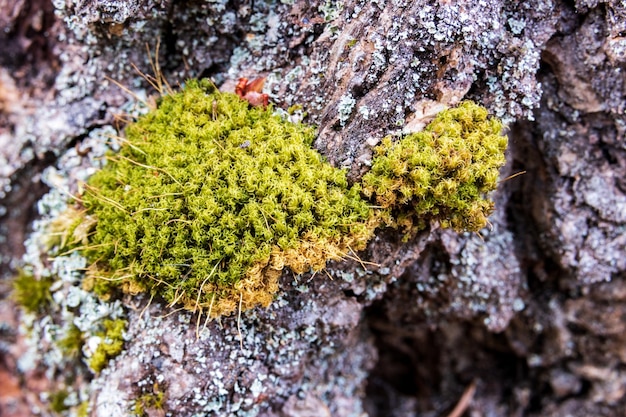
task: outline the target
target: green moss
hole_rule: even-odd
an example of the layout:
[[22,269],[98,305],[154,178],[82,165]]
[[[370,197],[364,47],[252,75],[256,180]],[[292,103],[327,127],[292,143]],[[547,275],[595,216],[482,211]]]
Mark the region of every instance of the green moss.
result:
[[[297,273],[324,268],[328,260],[341,258],[353,250],[362,250],[381,222],[417,231],[436,219],[443,227],[475,231],[483,227],[494,205],[485,195],[495,188],[506,145],[499,120],[487,118],[486,109],[466,101],[457,108],[442,112],[423,132],[409,135],[396,142],[387,137],[377,149],[371,170],[363,179],[363,184],[348,185],[345,171],[332,167],[311,145],[315,135],[314,128],[282,120],[269,108],[252,107],[234,94],[220,93],[208,81],[191,81],[178,93],[162,97],[157,107],[128,127],[119,153],[109,155],[107,165],[89,180],[80,205],[59,220],[58,245],[70,244],[88,257],[91,265],[83,286],[107,298],[118,289],[127,293],[148,292],[174,304],[215,317],[269,303],[278,289],[278,277],[285,266]],[[94,370],[107,362],[110,353],[105,348],[92,358]],[[377,209],[362,196],[376,200]]]
[[123,335],[127,322],[121,319],[114,320],[109,319],[102,320],[103,331],[96,333],[102,340],[95,351],[92,355],[89,361],[90,368],[96,372],[100,372],[108,364],[109,360],[120,354],[123,348],[124,342]]
[[61,350],[66,356],[75,358],[78,357],[81,352],[84,342],[83,338],[83,334],[78,327],[73,324],[71,324],[64,337],[57,342],[57,344]]
[[496,189],[498,181],[499,169],[505,162],[504,152],[508,141],[502,134],[502,123],[497,119],[488,117],[487,110],[473,102],[465,101],[455,108],[440,112],[424,131],[411,134],[397,141],[388,136],[377,149],[371,170],[363,178],[363,190],[366,195],[373,198],[391,217],[393,224],[403,226],[409,233],[423,229],[433,220],[438,221],[443,228],[451,227],[456,230],[478,231],[486,225],[488,215],[493,211],[493,202],[487,198],[487,193]]
[[86,417],[88,416],[89,408],[89,403],[88,401],[84,401],[80,403],[76,409],[76,416],[79,417]]
[[13,282],[13,291],[12,295],[15,302],[29,312],[34,313],[42,311],[49,304],[52,299],[50,289],[53,282],[52,278],[37,278],[27,272],[21,271],[17,277]]
[[190,81],[180,93],[163,97],[156,109],[129,126],[120,153],[110,156],[108,165],[91,178],[82,197],[86,216],[97,219],[84,252],[93,263],[86,286],[105,296],[117,287],[129,292],[146,291],[163,296],[168,302],[179,303],[192,310],[202,309],[214,316],[235,312],[240,302],[244,309],[269,304],[278,288],[277,279],[285,265],[299,274],[311,268],[322,269],[328,259],[338,259],[351,249],[363,249],[374,228],[365,222],[371,217],[371,208],[361,197],[359,186],[349,186],[345,171],[332,167],[311,146],[315,133],[314,128],[285,121],[274,115],[271,109],[253,108],[233,94],[220,93],[207,81]]
[[153,392],[146,393],[137,398],[134,402],[134,406],[132,412],[133,415],[140,417],[156,414],[153,412],[157,410],[162,410],[164,405],[165,399],[165,393],[161,390],[156,383],[153,388]]
[[49,399],[50,408],[53,412],[57,413],[61,413],[70,408],[64,403],[69,394],[66,390],[61,390],[54,393],[50,394]]

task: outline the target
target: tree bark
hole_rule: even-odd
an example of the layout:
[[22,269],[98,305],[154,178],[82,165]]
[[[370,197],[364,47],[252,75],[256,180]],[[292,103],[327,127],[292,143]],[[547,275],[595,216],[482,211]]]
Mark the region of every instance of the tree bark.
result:
[[490,227],[477,236],[433,228],[405,243],[397,230],[383,230],[359,258],[330,264],[326,274],[296,278],[285,272],[279,297],[270,307],[209,323],[204,337],[196,338],[197,316],[179,312],[147,297],[123,300],[129,324],[125,349],[102,373],[74,383],[89,396],[89,416],[126,415],[144,394],[164,393],[163,407],[148,407],[147,415],[328,416],[440,416],[449,414],[468,386],[472,399],[464,402],[471,415],[614,416],[626,414],[626,343],[623,318],[626,314],[626,148],[625,141],[626,7],[622,2],[589,0],[508,2],[503,0],[327,1],[189,1],[115,0],[49,1],[0,0],[0,257],[3,266],[0,341],[0,415],[28,415],[39,404],[41,392],[55,392],[61,378],[46,371],[46,354],[38,355],[36,371],[19,375],[17,362],[24,354],[23,336],[18,331],[19,316],[9,296],[11,279],[21,265],[25,239],[37,214],[35,205],[53,181],[42,172],[52,166],[70,188],[93,162],[87,152],[102,131],[124,129],[119,116],[135,111],[136,97],[152,100],[158,96],[142,75],[159,70],[174,88],[189,78],[210,77],[224,91],[232,90],[239,77],[266,77],[265,89],[277,109],[301,104],[308,122],[319,127],[315,147],[335,166],[348,168],[350,180],[357,181],[370,167],[373,147],[385,136],[421,130],[438,111],[468,98],[480,103],[508,123],[509,151]]

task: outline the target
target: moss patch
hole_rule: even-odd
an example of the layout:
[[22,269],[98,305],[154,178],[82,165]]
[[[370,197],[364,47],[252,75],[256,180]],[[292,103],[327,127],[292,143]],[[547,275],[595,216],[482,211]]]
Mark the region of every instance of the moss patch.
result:
[[120,354],[123,348],[124,342],[123,335],[127,322],[121,319],[111,320],[113,319],[104,319],[102,322],[103,330],[95,335],[102,339],[101,344],[100,342],[89,360],[89,367],[96,372],[99,372],[107,366],[109,360]]
[[13,291],[12,296],[16,303],[22,307],[27,311],[33,313],[41,312],[51,301],[51,293],[50,288],[54,279],[46,277],[37,278],[31,274],[21,271],[13,282]]
[[131,410],[132,415],[140,417],[154,415],[163,409],[165,401],[165,393],[161,389],[157,383],[155,383],[152,388],[153,392],[148,392],[143,394],[134,401],[133,411]]
[[58,345],[62,352],[69,357],[76,358],[80,356],[84,342],[84,335],[76,325],[71,324],[68,329],[64,337],[57,342]]
[[190,81],[180,93],[163,97],[156,109],[129,126],[120,153],[110,156],[108,165],[91,178],[82,197],[86,218],[97,219],[83,251],[93,262],[86,285],[105,295],[114,287],[129,292],[147,291],[192,310],[200,309],[214,316],[232,313],[240,303],[243,309],[269,304],[278,288],[278,278],[283,268],[288,267],[297,273],[323,269],[327,260],[341,258],[350,250],[362,250],[373,232],[370,206],[361,198],[359,185],[349,187],[345,171],[332,167],[311,146],[315,133],[313,128],[285,121],[274,115],[271,109],[253,108],[233,94],[220,93],[207,81]]
[[61,413],[70,408],[64,403],[69,394],[66,390],[61,390],[50,394],[49,400],[50,408],[53,412],[57,413]]
[[377,149],[372,168],[363,178],[363,190],[366,195],[373,198],[385,211],[386,216],[392,223],[403,227],[409,232],[419,231],[435,219],[444,228],[451,227],[458,231],[478,231],[486,225],[488,215],[493,211],[493,202],[487,198],[487,194],[495,189],[498,183],[499,169],[505,162],[504,152],[507,146],[507,138],[502,135],[502,124],[498,119],[489,117],[486,109],[470,101],[465,101],[455,108],[440,112],[424,131],[411,134],[397,141],[388,136]]
[[[161,97],[158,107],[128,126],[119,153],[109,155],[108,164],[88,181],[80,205],[69,210],[54,223],[56,243],[80,250],[91,261],[83,287],[107,298],[118,288],[127,293],[148,292],[174,304],[215,317],[270,303],[278,289],[278,277],[285,266],[297,273],[324,268],[328,260],[343,258],[350,251],[362,250],[380,224],[404,227],[408,237],[433,221],[456,230],[477,231],[484,227],[494,204],[485,195],[495,189],[507,142],[500,121],[488,117],[486,109],[467,101],[456,108],[441,112],[425,130],[396,140],[388,136],[377,149],[371,171],[364,176],[362,184],[348,185],[345,171],[333,167],[311,146],[316,131],[307,125],[290,123],[273,114],[272,109],[253,107],[233,94],[221,93],[209,82],[192,80],[178,93]],[[105,363],[110,353],[101,351],[96,363]],[[375,207],[364,196],[376,201]]]

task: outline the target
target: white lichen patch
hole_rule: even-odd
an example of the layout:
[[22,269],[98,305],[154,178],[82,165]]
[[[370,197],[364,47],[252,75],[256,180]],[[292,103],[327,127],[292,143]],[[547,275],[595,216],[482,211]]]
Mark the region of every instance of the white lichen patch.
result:
[[[65,251],[54,242],[61,241],[52,235],[51,223],[67,209],[78,188],[78,181],[87,179],[97,167],[101,166],[105,152],[117,145],[109,139],[116,133],[111,127],[93,131],[79,146],[72,148],[60,157],[56,167],[50,167],[43,172],[42,180],[52,188],[37,204],[39,217],[32,225],[33,230],[25,242],[26,253],[23,257],[23,272],[38,279],[52,279],[49,302],[37,313],[22,313],[20,327],[27,349],[18,360],[18,369],[26,375],[38,368],[44,368],[46,377],[54,387],[55,392],[62,391],[67,395],[62,404],[64,409],[60,414],[71,416],[89,400],[92,390],[88,382],[93,376],[93,372],[89,367],[89,360],[101,343],[108,341],[101,336],[103,320],[124,319],[125,313],[120,301],[106,302],[98,298],[92,293],[82,289],[81,284],[88,261],[76,251]],[[50,398],[54,392],[43,392],[42,399]],[[89,154],[82,155],[79,149],[90,148]],[[69,381],[76,381],[73,386]]]
[[345,125],[350,118],[353,112],[354,108],[356,104],[356,101],[352,95],[348,93],[341,97],[339,101],[337,110],[341,126],[345,126]]

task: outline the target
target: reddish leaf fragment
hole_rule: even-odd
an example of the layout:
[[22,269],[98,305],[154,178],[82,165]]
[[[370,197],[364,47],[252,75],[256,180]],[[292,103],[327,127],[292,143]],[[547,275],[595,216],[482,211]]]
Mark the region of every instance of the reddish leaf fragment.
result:
[[269,95],[262,93],[263,86],[266,78],[262,77],[256,78],[249,82],[247,78],[241,77],[235,87],[235,93],[241,98],[249,102],[253,106],[261,106],[266,107],[269,103]]

